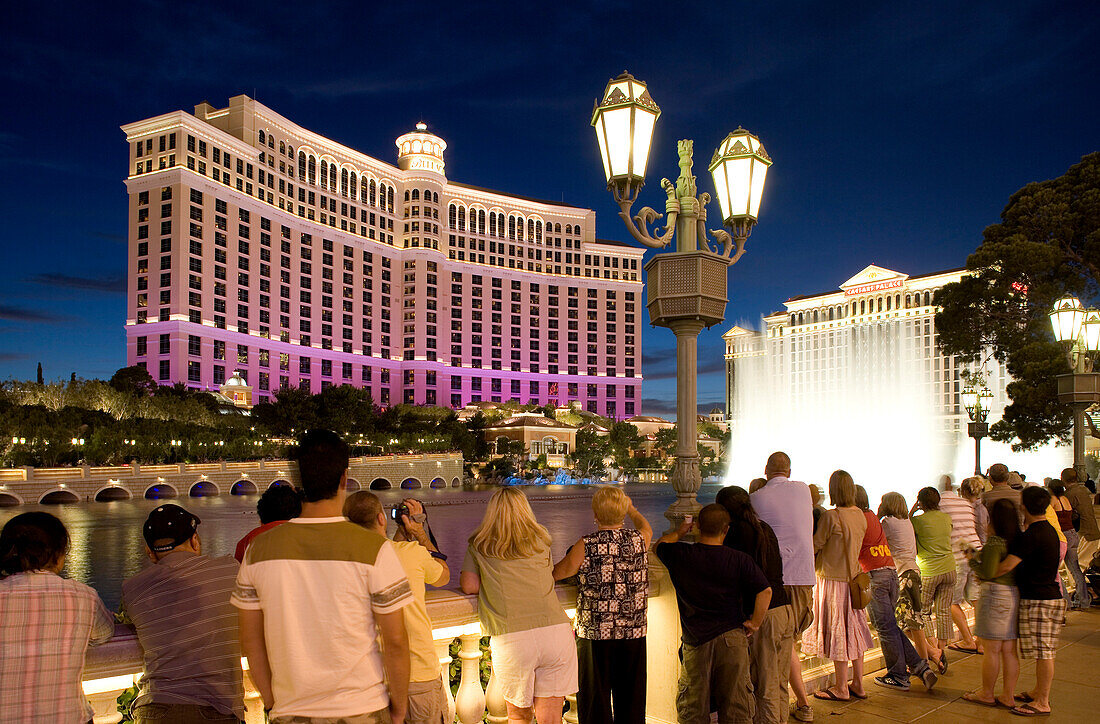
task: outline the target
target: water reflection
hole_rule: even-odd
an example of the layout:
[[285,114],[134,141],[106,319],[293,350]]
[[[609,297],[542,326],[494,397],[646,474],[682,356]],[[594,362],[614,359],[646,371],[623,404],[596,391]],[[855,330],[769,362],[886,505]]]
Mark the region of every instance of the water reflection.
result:
[[[63,573],[96,588],[110,609],[117,610],[121,581],[149,565],[140,531],[148,512],[164,501],[136,500],[56,506],[26,506],[0,509],[0,525],[21,512],[43,509],[59,517],[68,529],[73,543]],[[470,490],[435,489],[375,491],[385,506],[413,496],[424,503],[441,550],[447,555],[453,583],[457,581],[468,538],[479,522],[493,488]],[[551,531],[554,560],[562,557],[573,542],[594,527],[590,504],[593,486],[553,485],[525,488],[539,521]],[[257,496],[220,496],[173,500],[201,518],[199,533],[205,553],[231,556],[239,539],[259,523],[255,510]],[[667,526],[663,514],[674,497],[669,487],[634,483],[623,487],[659,534]],[[712,502],[717,486],[705,486],[698,496],[703,503]]]

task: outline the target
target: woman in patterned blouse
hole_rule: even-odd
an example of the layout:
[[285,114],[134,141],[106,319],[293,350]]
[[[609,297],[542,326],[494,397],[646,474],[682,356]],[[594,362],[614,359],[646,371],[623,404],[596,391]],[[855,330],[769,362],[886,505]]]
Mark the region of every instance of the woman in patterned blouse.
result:
[[[577,697],[580,724],[641,724],[645,721],[647,596],[648,590],[647,553],[652,536],[652,528],[619,487],[603,486],[594,493],[592,504],[598,530],[581,538],[555,567],[553,573],[556,580],[578,576],[578,593],[575,623],[579,666],[579,689]],[[623,528],[624,518],[629,518],[634,529]]]

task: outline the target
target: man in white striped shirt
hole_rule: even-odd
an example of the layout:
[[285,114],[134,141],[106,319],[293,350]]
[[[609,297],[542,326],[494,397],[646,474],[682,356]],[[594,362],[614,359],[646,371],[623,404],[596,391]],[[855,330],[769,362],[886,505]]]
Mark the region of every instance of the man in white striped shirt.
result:
[[973,503],[957,493],[951,475],[944,475],[941,481],[943,490],[941,494],[939,509],[951,518],[952,524],[951,541],[957,572],[953,602],[951,609],[952,618],[961,636],[961,640],[948,648],[966,653],[978,653],[977,643],[969,626],[967,618],[962,606],[964,602],[972,602],[977,598],[978,582],[973,569],[969,566],[965,553],[967,549],[981,550],[982,545],[976,530],[976,518]]

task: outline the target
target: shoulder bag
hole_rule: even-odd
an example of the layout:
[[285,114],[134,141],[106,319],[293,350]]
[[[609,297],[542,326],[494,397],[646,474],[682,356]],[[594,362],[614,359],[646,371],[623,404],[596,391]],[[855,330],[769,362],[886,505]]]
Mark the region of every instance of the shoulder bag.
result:
[[[848,583],[851,605],[854,610],[863,610],[868,606],[871,600],[870,586],[871,582],[869,573],[861,570],[851,577]],[[847,529],[838,510],[838,519],[842,532],[842,539],[845,539],[845,556],[848,549],[846,542],[848,535]]]

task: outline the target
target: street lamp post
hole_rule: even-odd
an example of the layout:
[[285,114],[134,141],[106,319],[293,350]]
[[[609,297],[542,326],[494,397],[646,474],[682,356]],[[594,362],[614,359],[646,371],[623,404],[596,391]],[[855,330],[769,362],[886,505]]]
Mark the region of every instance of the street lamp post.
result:
[[988,427],[987,418],[989,410],[989,400],[993,399],[993,394],[984,383],[979,390],[972,383],[967,383],[962,392],[962,400],[970,421],[968,425],[968,435],[975,439],[975,475],[981,475],[980,454],[980,443],[982,438],[988,435]]
[[1073,414],[1073,466],[1080,481],[1087,479],[1084,460],[1085,448],[1085,430],[1084,419],[1087,409],[1100,401],[1100,373],[1093,372],[1093,355],[1100,350],[1100,311],[1085,309],[1077,298],[1067,295],[1057,302],[1049,315],[1055,338],[1064,345],[1069,365],[1073,371],[1056,377],[1059,401],[1071,406]]
[[[592,117],[608,187],[620,209],[619,214],[633,238],[648,248],[661,249],[676,241],[674,252],[656,255],[643,267],[647,274],[647,305],[652,325],[671,328],[677,339],[677,448],[671,483],[678,498],[665,513],[673,528],[678,527],[685,515],[694,515],[701,508],[696,498],[701,481],[697,444],[696,405],[697,338],[702,329],[723,321],[727,300],[727,269],[745,252],[745,243],[756,221],[766,176],[771,160],[757,137],[741,128],[729,134],[715,150],[709,166],[726,230],[709,230],[714,239],[708,238],[706,206],[712,198],[706,191],[698,195],[693,168],[693,141],[684,139],[677,143],[680,172],[675,184],[664,178],[660,183],[666,194],[665,214],[644,206],[635,216],[630,213],[644,183],[652,136],[660,111],[644,83],[625,72],[608,83],[602,97],[596,102]],[[649,225],[666,215],[668,223],[649,232]]]

